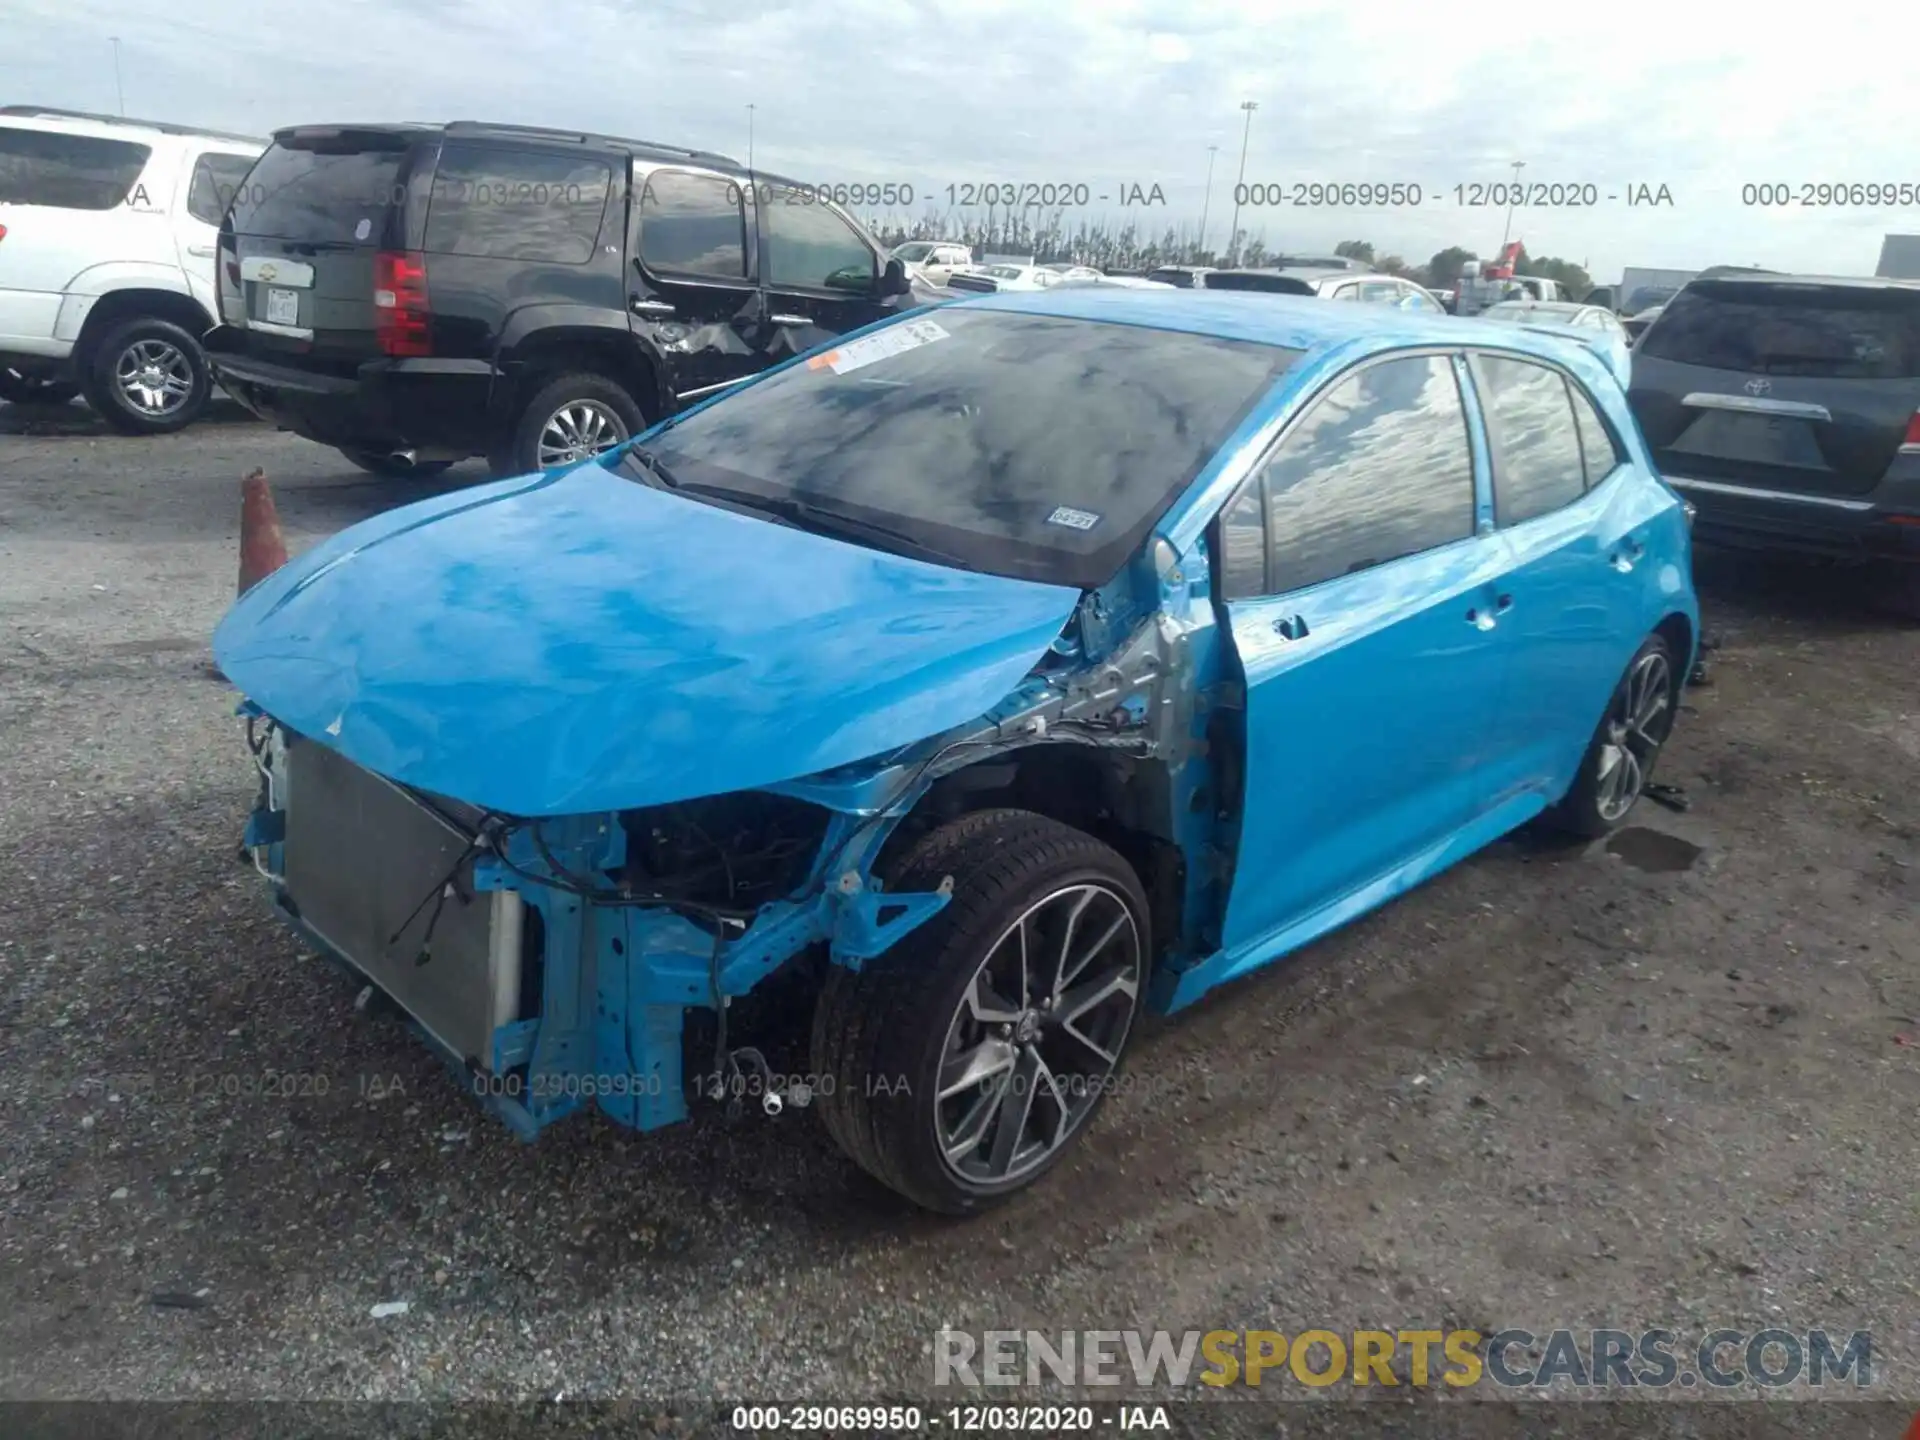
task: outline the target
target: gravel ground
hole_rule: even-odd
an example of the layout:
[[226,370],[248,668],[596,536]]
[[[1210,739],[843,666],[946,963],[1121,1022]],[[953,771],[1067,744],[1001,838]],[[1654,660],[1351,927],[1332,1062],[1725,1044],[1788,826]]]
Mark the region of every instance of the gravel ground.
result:
[[[16,1398],[841,1397],[928,1392],[937,1327],[1391,1328],[1870,1329],[1878,1395],[1920,1400],[1920,877],[1920,630],[1873,618],[1822,574],[1703,559],[1709,627],[1722,642],[1662,766],[1693,802],[1684,814],[1643,803],[1632,830],[1593,848],[1508,840],[1370,918],[1142,1035],[1130,1061],[1137,1083],[1040,1190],[975,1223],[914,1214],[855,1172],[804,1113],[730,1120],[706,1106],[689,1125],[643,1137],[582,1117],[525,1147],[474,1110],[436,1060],[392,1019],[355,1012],[351,986],[274,922],[234,846],[253,787],[229,688],[208,672],[206,638],[234,591],[239,475],[264,464],[294,549],[425,488],[372,481],[326,450],[224,414],[178,438],[108,437],[76,406],[54,415],[0,408],[0,1164],[0,1395]],[[292,1078],[290,1098],[256,1093],[268,1073]]]

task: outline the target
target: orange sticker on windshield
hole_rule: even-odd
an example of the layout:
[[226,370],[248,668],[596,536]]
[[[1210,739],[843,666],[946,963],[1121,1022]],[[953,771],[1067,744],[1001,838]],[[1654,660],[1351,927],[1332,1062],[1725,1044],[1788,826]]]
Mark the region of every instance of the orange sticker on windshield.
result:
[[812,370],[826,367],[832,364],[841,357],[842,352],[837,349],[811,357],[807,362],[807,369]]

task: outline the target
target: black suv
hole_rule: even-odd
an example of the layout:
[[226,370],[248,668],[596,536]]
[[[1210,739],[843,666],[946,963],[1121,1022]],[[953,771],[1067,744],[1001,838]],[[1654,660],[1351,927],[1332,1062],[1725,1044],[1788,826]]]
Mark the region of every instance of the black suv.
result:
[[751,171],[724,155],[603,136],[483,122],[304,127],[281,130],[240,187],[219,231],[220,321],[205,343],[220,384],[260,417],[341,451],[358,466],[382,476],[429,472],[480,454],[502,475],[550,468],[608,448],[678,409],[844,332],[932,300],[855,220],[812,187]]
[[1635,346],[1629,399],[1662,477],[1696,505],[1695,533],[1702,541],[1803,551],[1882,565],[1896,607],[1920,617],[1920,284],[1894,280],[1724,273],[1691,281],[1668,302]]

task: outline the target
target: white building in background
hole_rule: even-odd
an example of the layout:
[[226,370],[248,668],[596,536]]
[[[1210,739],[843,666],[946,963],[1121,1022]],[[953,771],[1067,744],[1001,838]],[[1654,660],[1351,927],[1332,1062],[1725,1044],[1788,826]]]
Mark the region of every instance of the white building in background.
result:
[[1876,275],[1881,278],[1920,279],[1920,235],[1890,235],[1885,236]]

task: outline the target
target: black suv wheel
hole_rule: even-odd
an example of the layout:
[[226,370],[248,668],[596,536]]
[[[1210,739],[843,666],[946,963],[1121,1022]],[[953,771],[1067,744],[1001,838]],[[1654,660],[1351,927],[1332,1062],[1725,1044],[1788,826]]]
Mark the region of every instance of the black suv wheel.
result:
[[575,372],[560,375],[537,389],[522,408],[503,446],[492,458],[492,467],[500,475],[515,475],[559,468],[611,449],[647,427],[641,407],[621,384],[605,376],[589,372]]
[[200,345],[188,331],[170,321],[150,316],[136,316],[110,323],[78,364],[81,387],[89,404],[111,428],[127,434],[169,433],[185,428],[204,412],[211,394],[210,370]]

